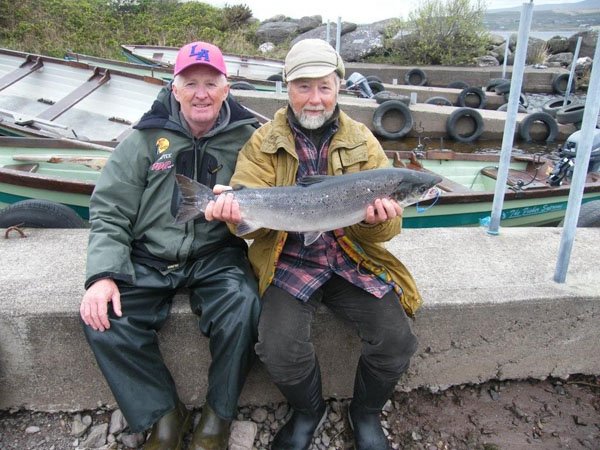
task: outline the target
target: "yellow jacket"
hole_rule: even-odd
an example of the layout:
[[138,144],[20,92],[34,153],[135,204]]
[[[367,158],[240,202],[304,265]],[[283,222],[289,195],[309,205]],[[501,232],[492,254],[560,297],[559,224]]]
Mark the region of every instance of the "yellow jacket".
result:
[[[285,107],[276,112],[274,119],[257,130],[241,150],[231,182],[231,186],[262,187],[287,186],[296,184],[296,176],[299,163],[292,132],[287,120]],[[344,250],[360,265],[394,284],[396,291],[401,293],[401,304],[411,317],[423,302],[414,280],[407,268],[380,244],[398,235],[401,229],[401,217],[391,220],[375,225],[357,224],[344,229],[345,237],[338,240]],[[327,171],[329,175],[338,175],[389,166],[389,161],[378,141],[367,127],[340,111],[339,120],[339,129],[332,138],[329,148]],[[259,289],[261,296],[273,279],[277,262],[287,237],[288,232],[266,229],[260,229],[243,237],[253,241],[249,250],[249,258],[259,281]]]

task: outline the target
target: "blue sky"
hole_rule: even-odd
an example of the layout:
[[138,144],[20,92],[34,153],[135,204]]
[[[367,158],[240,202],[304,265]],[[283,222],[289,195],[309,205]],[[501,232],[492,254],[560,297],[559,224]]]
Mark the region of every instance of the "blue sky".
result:
[[[261,20],[265,20],[278,14],[283,14],[293,18],[299,18],[304,16],[321,15],[324,22],[328,20],[335,22],[339,16],[345,21],[361,24],[366,24],[393,17],[406,17],[408,13],[420,0],[413,0],[409,1],[403,0],[291,0],[276,2],[269,0],[201,0],[206,3],[221,7],[227,5],[246,4],[253,12],[254,16]],[[518,0],[487,0],[488,9],[493,9],[519,6],[529,2]],[[572,3],[580,0],[539,0],[533,4],[547,4]]]

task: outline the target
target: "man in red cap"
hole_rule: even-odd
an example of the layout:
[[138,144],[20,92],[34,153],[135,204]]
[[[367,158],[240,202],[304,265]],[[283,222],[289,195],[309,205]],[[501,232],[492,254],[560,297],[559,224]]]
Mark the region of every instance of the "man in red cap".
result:
[[174,217],[180,198],[174,175],[181,174],[212,187],[217,183],[227,185],[234,170],[239,150],[258,126],[258,121],[230,96],[225,61],[219,48],[206,42],[194,42],[181,47],[175,64],[173,81],[161,91],[150,109],[133,128],[133,132],[116,147],[102,172],[90,201],[90,231],[84,296],[80,308],[85,334],[99,365],[132,432],[141,432],[151,427],[150,435],[144,446],[145,450],[180,449],[186,432],[191,424],[191,415],[178,396],[175,384],[159,350],[157,332],[167,320],[173,297],[180,288],[188,288],[191,308],[198,316],[200,331],[210,339],[211,362],[208,371],[208,388],[200,422],[194,433],[190,448],[196,450],[227,449],[230,422],[235,417],[238,399],[252,360],[259,310],[256,281],[247,260],[245,241],[232,235],[224,223],[198,220],[184,224],[175,223]]

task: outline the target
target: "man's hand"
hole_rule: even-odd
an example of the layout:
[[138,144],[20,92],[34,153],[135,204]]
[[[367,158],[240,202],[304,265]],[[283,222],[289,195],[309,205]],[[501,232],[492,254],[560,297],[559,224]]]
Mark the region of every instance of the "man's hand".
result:
[[364,222],[368,224],[378,224],[402,215],[403,209],[395,200],[384,198],[382,199],[376,199],[373,203],[367,207],[366,215]]
[[241,216],[239,204],[235,199],[233,194],[227,194],[229,193],[221,194],[224,192],[232,189],[231,187],[222,185],[215,185],[213,189],[214,194],[219,195],[215,201],[210,201],[206,208],[204,215],[207,221],[218,220],[230,223],[237,224],[241,222]]
[[112,301],[113,310],[118,317],[122,316],[120,297],[120,293],[116,283],[111,279],[101,279],[95,282],[87,289],[80,306],[80,314],[85,324],[98,331],[104,331],[110,328],[110,323],[108,319],[108,303]]

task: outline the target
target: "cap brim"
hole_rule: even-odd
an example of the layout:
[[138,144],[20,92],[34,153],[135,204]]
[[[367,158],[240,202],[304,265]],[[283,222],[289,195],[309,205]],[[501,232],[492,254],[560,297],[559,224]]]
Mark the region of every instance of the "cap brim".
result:
[[327,76],[336,71],[337,68],[330,65],[317,66],[314,65],[310,66],[299,68],[295,70],[290,74],[286,74],[286,81],[291,81],[302,78],[319,78]]

